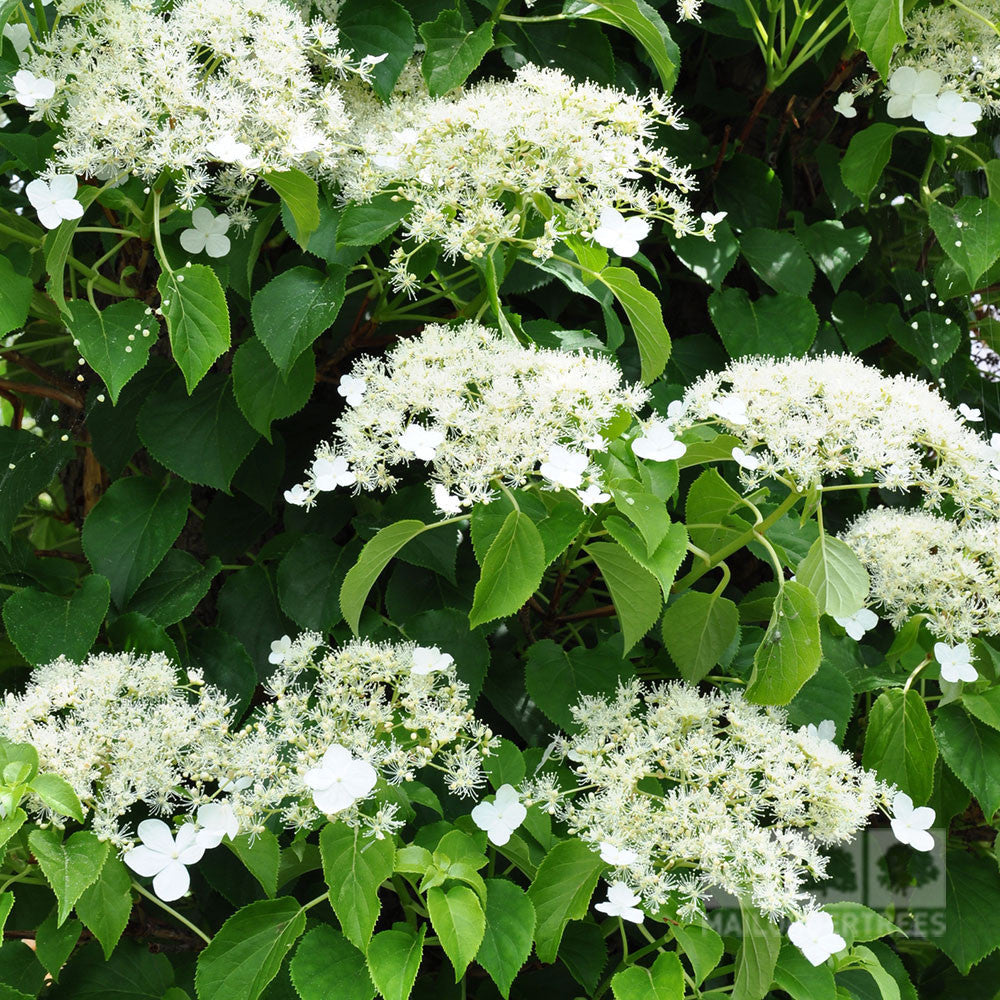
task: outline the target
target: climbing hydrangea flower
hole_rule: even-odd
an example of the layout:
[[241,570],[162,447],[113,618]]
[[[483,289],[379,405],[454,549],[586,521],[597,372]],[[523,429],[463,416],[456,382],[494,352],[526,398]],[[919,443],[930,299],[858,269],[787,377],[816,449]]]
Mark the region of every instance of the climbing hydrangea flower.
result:
[[158,819],[147,819],[139,823],[137,831],[141,844],[125,852],[123,859],[126,865],[142,877],[153,877],[153,890],[158,897],[167,902],[177,900],[189,890],[190,878],[187,868],[201,860],[206,846],[199,842],[195,824],[186,823],[174,834],[166,823]]
[[30,203],[37,211],[39,222],[47,229],[57,228],[63,221],[81,218],[84,213],[83,205],[75,198],[78,188],[78,181],[74,176],[58,175],[48,181],[37,179],[30,181],[25,187],[25,193]]
[[527,814],[527,810],[521,802],[517,792],[511,784],[504,784],[497,791],[493,803],[481,802],[471,811],[471,816],[477,827],[485,831],[490,842],[498,846],[502,846],[509,842],[511,834],[522,824]]
[[181,232],[179,239],[182,248],[191,255],[204,252],[208,257],[219,258],[228,255],[231,245],[229,238],[225,235],[230,226],[230,219],[224,214],[214,215],[209,209],[202,206],[195,209],[192,213],[192,227]]
[[[587,503],[600,502],[602,479],[589,453],[606,446],[600,432],[620,411],[638,412],[649,394],[640,386],[622,386],[620,371],[611,359],[587,354],[519,346],[477,323],[430,325],[417,337],[401,340],[383,359],[363,358],[351,370],[351,392],[363,381],[365,393],[336,419],[332,441],[320,445],[306,480],[290,492],[290,502],[310,502],[322,491],[344,483],[366,490],[391,489],[398,481],[393,469],[401,464],[424,462],[437,509],[451,516],[475,503],[492,501],[500,483],[510,486],[537,485],[575,490]],[[336,462],[338,476],[327,475]]]
[[750,705],[739,694],[703,693],[681,682],[646,688],[632,681],[610,698],[584,696],[572,710],[578,732],[556,738],[552,756],[564,758],[586,791],[565,791],[543,772],[521,786],[528,802],[539,802],[611,864],[621,864],[620,880],[646,908],[653,913],[677,893],[684,918],[694,918],[706,893],[715,886],[748,900],[770,917],[800,917],[809,907],[805,883],[825,876],[824,848],[851,840],[877,807],[887,808],[892,789],[861,769],[820,732],[791,731],[781,710]]

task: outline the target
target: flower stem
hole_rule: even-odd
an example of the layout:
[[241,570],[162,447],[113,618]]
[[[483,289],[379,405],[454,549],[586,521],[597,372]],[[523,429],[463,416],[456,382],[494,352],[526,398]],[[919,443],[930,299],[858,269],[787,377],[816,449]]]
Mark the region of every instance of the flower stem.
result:
[[211,944],[211,939],[207,934],[194,924],[167,904],[159,899],[134,880],[132,880],[132,887],[141,895],[155,904],[193,932],[207,944]]

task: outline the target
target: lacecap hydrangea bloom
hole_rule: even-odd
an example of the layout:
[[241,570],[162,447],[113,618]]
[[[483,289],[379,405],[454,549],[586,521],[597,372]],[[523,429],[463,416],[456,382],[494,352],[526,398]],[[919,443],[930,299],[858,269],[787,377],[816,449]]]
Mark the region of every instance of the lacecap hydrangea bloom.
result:
[[678,435],[696,425],[711,424],[740,439],[741,478],[750,487],[771,476],[803,491],[839,477],[853,477],[878,485],[881,490],[919,490],[927,507],[937,508],[947,496],[966,515],[991,516],[1000,506],[1000,442],[987,442],[934,388],[912,376],[888,376],[847,354],[802,358],[748,358],[735,361],[722,371],[705,375],[688,389],[670,422]]
[[935,635],[952,643],[964,641],[979,633],[996,634],[1000,631],[1000,523],[994,520],[971,521],[957,524],[954,519],[918,510],[879,508],[865,512],[839,537],[850,546],[869,572],[871,585],[869,601],[884,608],[897,628],[915,613],[926,614],[928,627]]
[[332,440],[319,446],[305,482],[285,493],[289,502],[311,503],[320,492],[350,486],[366,490],[390,489],[398,482],[393,468],[415,461],[426,464],[427,477],[439,510],[456,515],[466,506],[495,499],[499,482],[518,487],[531,483],[574,490],[588,502],[588,489],[601,486],[600,471],[588,455],[607,446],[600,433],[619,412],[636,413],[649,396],[643,387],[622,384],[621,373],[614,361],[597,355],[521,346],[474,322],[455,325],[430,325],[417,337],[404,339],[383,358],[361,358],[340,383],[348,407],[335,422]]
[[[681,235],[701,229],[685,198],[696,186],[689,170],[654,144],[660,126],[683,128],[673,104],[657,94],[635,95],[590,83],[578,83],[560,71],[528,65],[521,68],[512,81],[490,80],[445,97],[431,98],[419,92],[402,93],[385,106],[372,100],[351,106],[357,118],[357,152],[347,159],[341,179],[345,198],[362,203],[385,191],[413,203],[404,221],[404,232],[418,244],[437,242],[448,257],[479,258],[501,243],[526,246],[539,258],[549,258],[557,241],[570,234],[588,237],[603,227],[611,247],[614,228],[631,225],[630,239],[648,234],[650,221],[661,219]],[[401,251],[394,260],[397,284],[406,287],[406,257]]]
[[226,788],[230,790],[229,802],[243,829],[253,832],[275,814],[289,827],[302,830],[331,815],[376,837],[385,837],[401,825],[397,803],[380,799],[379,788],[413,781],[420,769],[431,765],[443,771],[449,789],[460,796],[471,795],[485,782],[481,764],[494,745],[494,735],[472,715],[468,686],[458,679],[453,658],[435,647],[356,640],[334,649],[325,647],[319,634],[305,633],[280,645],[276,668],[264,686],[269,699],[252,714],[246,726],[234,736],[227,760]]
[[[62,776],[73,788],[85,810],[90,812],[89,824],[98,837],[119,847],[130,846],[130,811],[140,802],[153,814],[170,816],[208,802],[212,796],[206,785],[224,771],[227,754],[230,700],[213,686],[181,682],[173,664],[161,654],[100,653],[90,656],[80,665],[62,657],[35,670],[23,694],[8,693],[0,706],[0,736],[12,741],[30,743],[38,751],[40,770]],[[57,821],[37,797],[29,796],[26,809],[38,820]]]
[[675,892],[682,899],[682,917],[695,919],[713,888],[747,899],[769,918],[798,917],[816,907],[804,885],[824,877],[827,861],[822,849],[851,840],[878,807],[888,811],[892,789],[858,766],[832,743],[805,729],[791,731],[781,710],[750,705],[737,693],[706,693],[679,682],[648,688],[631,681],[610,698],[586,696],[571,710],[579,732],[555,739],[554,755],[565,757],[582,787],[580,791],[563,791],[554,778],[543,775],[524,784],[525,794],[562,820],[616,869],[615,878],[639,896],[646,911],[654,914]]
[[[318,177],[332,178],[351,123],[336,79],[350,68],[365,73],[366,64],[350,64],[349,54],[339,48],[337,28],[318,20],[309,25],[282,0],[179,0],[171,6],[151,0],[89,2],[61,20],[50,36],[36,43],[26,68],[39,78],[55,82],[54,95],[33,103],[33,116],[58,122],[59,131],[50,165],[52,172],[111,179],[130,173],[151,180],[167,170],[176,180],[180,202],[188,208],[207,189],[228,203],[242,203],[260,173],[297,168]],[[240,226],[248,220],[238,211],[233,221]]]

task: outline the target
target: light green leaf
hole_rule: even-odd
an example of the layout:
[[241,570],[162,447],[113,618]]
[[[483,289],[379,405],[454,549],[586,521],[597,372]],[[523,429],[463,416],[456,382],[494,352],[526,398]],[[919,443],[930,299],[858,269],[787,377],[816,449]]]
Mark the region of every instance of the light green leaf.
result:
[[612,980],[611,985],[615,1000],[684,1000],[684,986],[683,969],[676,952],[661,952],[651,967],[634,965],[617,973]]
[[81,823],[85,822],[81,804],[72,786],[65,779],[58,775],[42,773],[37,775],[29,784],[28,788],[50,809],[58,815],[70,817]]
[[306,914],[294,898],[282,897],[250,903],[229,917],[198,957],[195,985],[200,1000],[256,1000],[278,972],[285,957],[305,928]]
[[160,481],[141,476],[132,476],[114,481],[85,520],[82,536],[83,549],[94,569],[109,580],[112,599],[119,608],[123,608],[142,583],[161,562],[186,523],[191,496],[189,486],[181,480],[167,477]]
[[651,292],[642,286],[635,272],[622,266],[604,269],[597,278],[607,286],[624,309],[637,340],[640,357],[642,382],[648,385],[662,373],[670,356],[671,341],[663,321],[662,311],[659,299]]
[[874,979],[883,1000],[900,1000],[900,993],[899,986],[890,973],[886,971],[871,950],[862,946],[857,946],[854,950],[853,954],[860,962],[863,969]]
[[266,829],[251,836],[249,833],[241,834],[232,840],[227,837],[223,840],[224,845],[238,857],[247,869],[261,885],[268,897],[272,898],[276,895],[278,884],[278,875],[280,860],[280,848],[277,837],[270,830]]
[[851,25],[870,61],[883,79],[888,77],[890,61],[895,45],[906,43],[907,37],[901,21],[903,6],[898,0],[846,0]]
[[408,1000],[421,963],[426,924],[421,924],[419,931],[398,923],[393,929],[380,932],[372,939],[367,955],[369,973],[384,1000]]
[[841,162],[841,174],[844,184],[867,204],[868,197],[875,187],[891,155],[893,141],[899,127],[888,123],[877,123],[854,135]]
[[825,904],[823,910],[830,914],[834,923],[834,931],[843,937],[849,947],[856,941],[872,941],[893,933],[897,933],[901,930],[881,914],[859,903],[846,901]]
[[845,277],[864,257],[871,242],[871,234],[862,226],[845,229],[842,222],[835,220],[823,220],[808,226],[796,222],[796,234],[816,264],[827,276],[834,291],[838,291]]
[[485,932],[475,959],[492,978],[502,996],[507,1000],[514,978],[530,956],[536,919],[534,907],[528,895],[515,884],[504,879],[488,879],[486,883],[487,891]]
[[788,703],[802,686],[818,669],[822,653],[820,641],[818,604],[812,592],[798,581],[787,581],[775,600],[773,613],[765,637],[754,658],[754,667],[746,692],[747,700],[757,704],[783,705]]
[[29,845],[58,901],[58,926],[63,923],[84,891],[96,881],[105,862],[109,849],[109,843],[98,840],[96,835],[86,830],[75,833],[63,843],[61,832],[51,828],[34,830],[29,835]]
[[381,529],[363,548],[357,562],[347,573],[340,591],[340,603],[344,618],[356,635],[363,606],[372,587],[384,568],[400,549],[429,526],[418,520],[403,520]]
[[918,806],[925,803],[931,794],[937,750],[926,706],[918,691],[893,689],[881,693],[870,709],[863,758],[863,767],[876,771],[881,779],[895,784],[909,795]]
[[456,885],[447,890],[437,887],[428,890],[426,896],[428,912],[432,926],[443,949],[454,967],[456,975],[455,981],[459,983],[469,964],[475,957],[484,937],[485,927],[485,915],[476,892],[464,885]]
[[270,171],[263,174],[262,178],[279,196],[291,214],[295,224],[295,231],[290,234],[303,249],[307,248],[310,235],[317,230],[320,224],[319,199],[319,189],[315,180],[299,170],[293,168],[285,171]]
[[773,295],[766,295],[752,301],[742,288],[730,288],[710,294],[708,302],[710,316],[731,357],[735,358],[746,355],[803,356],[811,345],[818,329],[818,314],[809,299],[783,292]]
[[364,838],[360,832],[340,823],[331,823],[323,828],[320,835],[320,850],[325,878],[328,885],[331,905],[348,940],[362,951],[366,951],[381,907],[377,889],[393,872],[395,848],[390,839],[377,840]]
[[815,596],[820,610],[832,616],[847,617],[854,614],[863,607],[868,596],[870,583],[868,573],[852,549],[839,539],[821,532],[796,570],[796,580],[811,590]]
[[954,207],[948,207],[936,201],[931,203],[928,215],[929,221],[942,249],[966,275],[973,288],[981,277],[1000,257],[1000,203],[991,199],[966,197],[959,200]]
[[206,265],[195,264],[175,272],[163,271],[157,283],[174,359],[183,373],[189,394],[206,374],[215,360],[230,348],[230,319],[225,294],[214,271]]
[[157,331],[157,326],[153,318],[146,316],[144,303],[134,300],[117,302],[98,312],[85,300],[77,299],[68,303],[68,325],[81,355],[104,381],[113,403],[117,403],[118,397],[123,387],[147,362]]
[[131,879],[125,866],[114,853],[109,852],[97,880],[85,890],[75,904],[75,913],[101,944],[106,959],[110,958],[127,926],[132,910],[132,896]]
[[493,23],[488,20],[471,32],[465,30],[461,13],[457,10],[444,9],[434,21],[422,24],[418,29],[427,49],[420,67],[431,96],[440,96],[462,85],[480,63],[493,44]]
[[611,483],[611,491],[616,508],[638,528],[646,544],[646,555],[651,556],[656,550],[670,531],[671,521],[666,509],[666,503],[655,495],[640,488],[634,480],[621,479]]
[[718,594],[690,591],[679,596],[665,611],[662,624],[664,644],[685,680],[693,684],[697,683],[712,670],[740,633],[739,612],[734,603]]
[[390,193],[384,193],[375,196],[370,202],[359,204],[348,204],[343,211],[337,233],[337,244],[343,246],[372,246],[394,232],[413,206],[412,203]]
[[285,379],[289,381],[294,363],[336,319],[345,297],[345,270],[335,267],[331,268],[332,273],[326,274],[309,267],[297,266],[279,274],[254,295],[251,308],[254,331]]
[[508,514],[483,560],[481,577],[476,586],[469,621],[472,628],[517,611],[537,589],[546,565],[544,546],[538,530],[532,520],[519,509]]
[[565,927],[570,920],[581,919],[586,915],[599,876],[605,867],[598,854],[576,838],[559,842],[544,858],[528,891],[528,895],[536,913],[535,944],[539,959],[547,964],[555,960]]
[[736,964],[736,977],[731,1000],[762,1000],[773,982],[775,968],[782,943],[781,934],[777,926],[761,914],[751,903],[740,900],[743,932]]
[[836,1000],[836,987],[832,971],[827,962],[815,967],[797,947],[789,941],[785,941],[781,947],[777,964],[774,971],[774,981],[778,987],[788,993],[792,1000]]
[[363,954],[347,941],[341,933],[327,923],[312,928],[302,939],[290,963],[290,976],[296,991],[302,1000],[372,1000],[376,989],[370,978]]
[[674,928],[674,934],[680,947],[691,962],[696,984],[700,985],[720,961],[724,952],[724,944],[719,934],[709,925],[679,925]]
[[677,571],[687,554],[687,531],[682,523],[672,523],[665,538],[651,555],[647,555],[646,547],[638,531],[621,518],[612,515],[605,518],[605,528],[613,539],[623,546],[626,551],[644,568],[654,575],[660,585],[664,600],[668,597]]
[[657,619],[662,608],[660,585],[655,576],[643,567],[618,543],[597,542],[586,547],[586,551],[594,560],[608,588],[620,622],[623,644],[623,658],[649,630]]

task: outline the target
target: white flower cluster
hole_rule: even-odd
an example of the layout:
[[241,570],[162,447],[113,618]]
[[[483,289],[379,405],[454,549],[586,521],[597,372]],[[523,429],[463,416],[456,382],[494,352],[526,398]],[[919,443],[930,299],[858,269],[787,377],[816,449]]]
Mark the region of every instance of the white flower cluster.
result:
[[[60,129],[49,171],[111,179],[130,173],[151,180],[167,170],[177,179],[180,204],[188,208],[209,188],[222,200],[238,205],[245,200],[259,173],[296,167],[318,177],[332,177],[351,122],[336,77],[350,70],[364,72],[371,67],[350,64],[348,54],[338,47],[338,30],[322,20],[307,24],[282,0],[178,0],[166,14],[154,0],[103,0],[87,3],[36,46],[24,72],[36,83],[26,90],[33,117],[56,121]],[[238,225],[247,222],[241,209],[233,219]]]
[[619,411],[637,412],[649,396],[641,386],[621,386],[621,372],[613,361],[593,355],[520,346],[473,322],[456,325],[430,325],[417,337],[403,340],[383,358],[361,358],[339,386],[349,408],[335,421],[332,441],[320,445],[306,481],[285,493],[288,502],[308,505],[321,492],[348,485],[367,490],[392,488],[397,482],[392,467],[416,459],[429,464],[428,475],[438,509],[452,515],[477,502],[491,502],[500,481],[515,487],[538,480],[576,491],[586,505],[601,498],[600,473],[587,453],[607,446],[600,432]]
[[678,434],[703,421],[740,438],[738,461],[743,481],[750,487],[771,476],[804,490],[837,476],[865,477],[884,490],[920,490],[927,507],[937,508],[947,496],[965,515],[992,516],[1000,505],[1000,434],[988,443],[934,388],[912,376],[889,376],[847,354],[804,358],[750,358],[733,361],[723,372],[707,374],[690,387],[669,425]]
[[975,122],[981,117],[982,109],[978,102],[964,100],[960,93],[953,89],[944,89],[941,74],[931,68],[919,70],[907,64],[896,69],[889,78],[887,113],[890,118],[912,117],[925,125],[930,132],[944,136],[966,137],[976,134]]
[[495,742],[490,730],[476,721],[468,702],[468,687],[458,679],[452,658],[435,647],[356,640],[331,651],[317,634],[305,633],[294,639],[279,640],[271,659],[281,661],[265,685],[269,699],[234,736],[228,753],[226,778],[231,785],[230,802],[243,830],[255,831],[268,816],[279,814],[286,825],[300,830],[330,814],[379,838],[400,827],[396,803],[380,803],[362,812],[360,805],[374,796],[379,778],[391,785],[413,780],[419,769],[432,764],[443,770],[451,792],[471,796],[485,781],[480,764]]
[[610,698],[584,697],[572,710],[580,732],[556,738],[555,753],[566,756],[584,789],[567,795],[545,774],[525,784],[526,795],[559,817],[616,868],[615,877],[655,912],[676,892],[684,901],[682,915],[694,919],[711,889],[719,888],[750,901],[769,917],[799,916],[815,907],[804,883],[824,876],[827,860],[820,849],[850,840],[877,807],[888,809],[892,791],[830,742],[806,730],[790,731],[781,710],[751,706],[739,694],[707,693],[679,682],[645,689],[631,681]]
[[1000,630],[1000,522],[989,520],[958,523],[953,519],[921,511],[879,508],[861,514],[840,537],[851,547],[868,570],[871,581],[870,600],[886,608],[896,628],[915,613],[924,613],[931,632],[949,642],[963,641],[978,633],[997,634]]
[[[36,669],[23,694],[8,693],[0,707],[0,736],[15,742],[29,742],[38,752],[41,770],[62,776],[70,783],[85,809],[92,810],[91,827],[98,836],[121,848],[130,844],[125,816],[140,801],[154,814],[168,815],[209,800],[202,784],[221,772],[227,751],[229,701],[222,693],[208,685],[181,686],[173,664],[161,654],[142,656],[103,653],[90,656],[82,665],[63,658]],[[40,800],[28,798],[28,810],[39,819],[52,818]]]
[[994,26],[997,22],[997,8],[995,3],[970,0],[960,6],[955,4],[923,5],[909,14],[906,20],[907,43],[896,50],[892,67],[910,67],[918,73],[928,71],[937,75],[942,91],[953,92],[963,100],[980,104],[987,113],[995,114],[1000,108],[1000,36]]
[[[513,81],[486,81],[451,96],[431,98],[419,93],[399,94],[388,105],[359,101],[356,108],[358,152],[347,160],[341,176],[346,198],[361,203],[386,190],[414,203],[405,221],[405,233],[417,243],[438,242],[448,257],[479,258],[501,242],[530,247],[537,258],[548,258],[558,240],[572,233],[594,238],[627,255],[638,252],[637,240],[649,233],[648,220],[663,220],[680,235],[695,232],[698,225],[684,196],[696,187],[691,172],[653,144],[659,126],[681,127],[675,107],[659,95],[638,96],[588,83],[578,83],[558,70],[528,65],[520,69]],[[407,287],[406,255],[400,251],[395,261],[398,287]],[[651,190],[638,184],[644,175],[657,182]],[[698,231],[711,233],[708,223]]]

